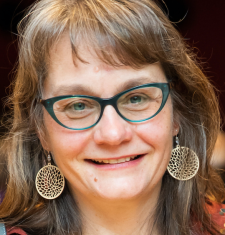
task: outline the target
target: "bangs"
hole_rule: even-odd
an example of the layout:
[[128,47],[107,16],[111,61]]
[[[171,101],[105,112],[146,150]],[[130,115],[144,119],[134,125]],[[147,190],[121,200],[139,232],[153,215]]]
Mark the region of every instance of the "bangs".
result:
[[89,0],[87,1],[78,1],[70,17],[68,28],[74,57],[85,63],[88,62],[79,56],[79,49],[81,44],[95,52],[99,59],[105,63],[117,67],[123,65],[135,68],[139,68],[144,65],[154,63],[158,61],[165,61],[164,49],[165,45],[164,39],[166,32],[162,24],[149,8],[143,8],[140,3],[130,1],[128,5],[121,1],[99,1]]
[[164,26],[165,18],[163,21],[164,16],[155,4],[146,0],[139,1],[109,0],[66,0],[43,0],[31,9],[28,21],[33,22],[25,28],[26,39],[22,38],[25,44],[24,47],[29,49],[30,59],[36,62],[39,61],[39,65],[33,66],[37,68],[43,67],[43,57],[46,61],[52,47],[60,38],[63,34],[68,33],[70,38],[72,50],[74,57],[74,62],[78,59],[86,64],[88,62],[80,56],[79,52],[81,45],[90,49],[105,63],[115,67],[123,65],[135,68],[140,68],[144,65],[154,63],[159,61],[164,63],[167,59],[167,55],[170,48],[167,31]]

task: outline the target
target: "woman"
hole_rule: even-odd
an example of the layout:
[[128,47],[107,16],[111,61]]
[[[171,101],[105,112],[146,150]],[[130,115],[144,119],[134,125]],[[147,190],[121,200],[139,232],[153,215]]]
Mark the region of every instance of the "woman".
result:
[[[19,64],[13,94],[9,102],[13,104],[13,110],[10,130],[3,140],[1,154],[7,163],[7,184],[5,196],[0,208],[0,216],[10,234],[16,226],[19,234],[22,228],[27,234],[105,234],[152,234],[156,235],[217,234],[225,222],[222,207],[220,203],[224,198],[223,184],[209,164],[213,149],[220,126],[217,102],[212,86],[201,71],[191,52],[167,18],[153,1],[145,0],[41,0],[35,4],[20,25],[21,33]],[[221,223],[216,219],[219,214]]]

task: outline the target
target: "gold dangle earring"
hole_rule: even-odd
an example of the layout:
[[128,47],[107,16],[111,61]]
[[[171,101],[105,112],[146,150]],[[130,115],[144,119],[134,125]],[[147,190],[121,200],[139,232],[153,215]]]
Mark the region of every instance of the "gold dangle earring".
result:
[[51,165],[51,156],[49,151],[48,154],[48,158],[47,156],[48,164],[40,169],[36,177],[35,185],[37,190],[40,195],[41,196],[46,199],[54,199],[60,196],[63,191],[65,184],[65,179],[58,167]]
[[175,179],[184,181],[188,180],[192,178],[196,175],[199,168],[199,159],[196,153],[192,150],[186,147],[181,147],[179,144],[179,139],[177,135],[176,137],[176,147],[172,150],[171,154],[171,158],[167,167],[167,169],[170,175]]

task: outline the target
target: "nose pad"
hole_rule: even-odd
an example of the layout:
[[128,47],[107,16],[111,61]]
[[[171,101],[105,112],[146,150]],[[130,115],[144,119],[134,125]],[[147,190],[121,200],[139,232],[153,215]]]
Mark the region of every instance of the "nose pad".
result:
[[121,118],[114,108],[111,105],[107,105],[104,111],[101,119],[97,125],[95,127],[94,139],[97,144],[120,145],[121,143],[130,141],[132,138],[132,131],[130,127],[128,122]]

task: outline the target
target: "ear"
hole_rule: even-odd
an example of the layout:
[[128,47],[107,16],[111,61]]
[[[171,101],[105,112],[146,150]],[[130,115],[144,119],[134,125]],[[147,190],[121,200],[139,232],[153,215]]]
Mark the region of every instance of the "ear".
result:
[[180,129],[178,122],[174,122],[173,125],[173,136],[176,136],[179,132],[179,127]]
[[175,114],[173,120],[173,136],[176,136],[179,132],[180,127],[180,123],[178,115]]
[[49,148],[47,133],[43,132],[44,131],[41,131],[37,132],[37,135],[39,139],[44,150],[49,151],[50,151],[50,146]]

